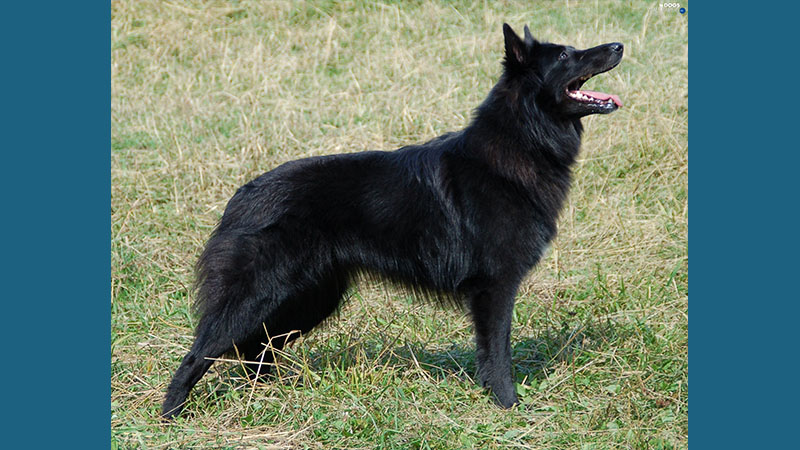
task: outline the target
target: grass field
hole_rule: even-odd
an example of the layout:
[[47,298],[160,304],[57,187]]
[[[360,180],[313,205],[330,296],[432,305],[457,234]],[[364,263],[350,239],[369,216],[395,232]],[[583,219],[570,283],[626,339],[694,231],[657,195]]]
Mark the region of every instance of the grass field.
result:
[[[112,1],[111,33],[112,137],[111,422],[112,448],[398,448],[675,449],[688,447],[688,17],[654,3],[633,1],[539,2],[248,1],[230,2]],[[584,143],[556,241],[519,292],[512,330],[513,360],[522,404],[509,411],[498,409],[476,383],[471,325],[464,312],[417,302],[391,285],[364,281],[337,317],[286,350],[278,376],[271,383],[254,386],[244,378],[237,361],[218,362],[194,390],[183,416],[171,424],[162,424],[157,416],[166,386],[192,341],[192,266],[229,198],[241,184],[288,160],[315,155],[375,149],[389,150],[464,127],[501,72],[503,21],[520,31],[525,23],[541,39],[583,48],[617,40],[626,45],[621,66],[588,82],[587,88],[619,94],[626,106],[613,114],[585,119]]]

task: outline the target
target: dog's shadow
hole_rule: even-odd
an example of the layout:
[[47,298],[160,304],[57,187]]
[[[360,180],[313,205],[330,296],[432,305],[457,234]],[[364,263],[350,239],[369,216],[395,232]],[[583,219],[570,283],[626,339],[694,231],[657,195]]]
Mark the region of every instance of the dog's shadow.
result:
[[[343,345],[337,349],[328,348],[321,350],[305,347],[289,349],[277,359],[279,369],[262,378],[261,382],[294,385],[313,384],[315,379],[327,371],[332,370],[343,373],[367,365],[373,367],[388,367],[400,370],[424,370],[431,379],[440,381],[454,377],[462,381],[471,383],[475,382],[476,369],[474,344],[469,340],[462,341],[445,346],[428,344],[423,342],[398,345],[393,339],[373,336]],[[516,382],[528,382],[544,380],[549,369],[564,362],[570,362],[579,355],[597,349],[601,343],[616,340],[618,329],[611,323],[602,324],[563,326],[558,330],[547,330],[534,337],[512,338],[512,361]],[[224,370],[223,377],[241,378],[246,376],[243,364],[233,364]],[[222,391],[228,390],[223,386],[217,386]]]

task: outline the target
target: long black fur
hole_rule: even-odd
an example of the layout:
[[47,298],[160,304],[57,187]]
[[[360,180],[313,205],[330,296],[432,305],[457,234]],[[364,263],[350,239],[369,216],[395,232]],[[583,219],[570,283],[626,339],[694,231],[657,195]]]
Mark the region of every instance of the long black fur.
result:
[[[517,401],[511,372],[510,327],[515,295],[522,278],[535,266],[549,241],[556,235],[556,221],[570,184],[570,168],[579,152],[582,115],[607,112],[617,108],[575,104],[564,96],[566,85],[577,77],[609,70],[622,58],[622,44],[608,44],[584,51],[534,40],[526,26],[524,40],[504,24],[506,55],[502,76],[465,129],[391,152],[375,151],[309,158],[286,163],[242,186],[230,200],[197,265],[197,311],[200,317],[194,344],[182,362],[168,389],[161,415],[169,419],[180,412],[191,389],[209,368],[213,359],[235,349],[248,361],[273,362],[273,352],[295,337],[310,330],[335,311],[355,276],[364,273],[377,274],[426,295],[466,305],[474,320],[479,378],[494,394],[499,404],[508,408]],[[253,372],[264,374],[269,366],[250,364]]]

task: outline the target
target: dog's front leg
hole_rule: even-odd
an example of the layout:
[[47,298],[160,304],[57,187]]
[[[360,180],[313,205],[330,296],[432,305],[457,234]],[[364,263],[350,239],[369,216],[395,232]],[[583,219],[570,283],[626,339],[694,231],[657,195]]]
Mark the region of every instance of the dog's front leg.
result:
[[479,378],[483,386],[490,388],[498,403],[505,408],[511,408],[517,401],[512,375],[510,336],[512,314],[517,285],[498,288],[481,290],[472,295],[470,301],[471,311],[475,329],[476,351],[476,356]]

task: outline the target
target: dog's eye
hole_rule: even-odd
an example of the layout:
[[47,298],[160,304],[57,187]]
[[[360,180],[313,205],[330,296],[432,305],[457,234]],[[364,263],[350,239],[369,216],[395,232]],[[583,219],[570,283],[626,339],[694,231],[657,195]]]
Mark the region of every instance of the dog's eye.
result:
[[569,56],[567,52],[566,51],[562,51],[559,57],[559,60],[564,60],[568,58]]

